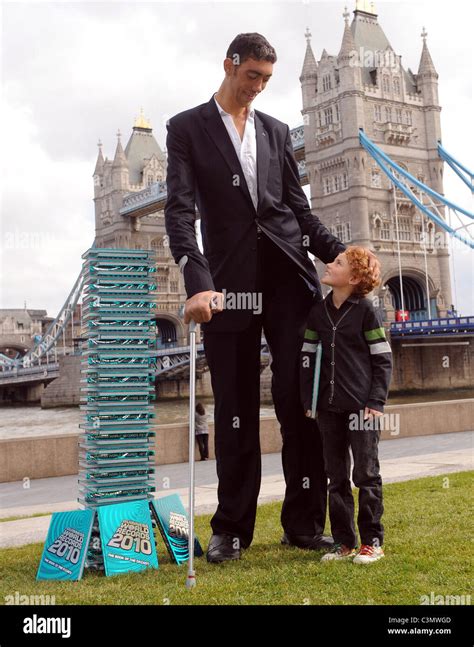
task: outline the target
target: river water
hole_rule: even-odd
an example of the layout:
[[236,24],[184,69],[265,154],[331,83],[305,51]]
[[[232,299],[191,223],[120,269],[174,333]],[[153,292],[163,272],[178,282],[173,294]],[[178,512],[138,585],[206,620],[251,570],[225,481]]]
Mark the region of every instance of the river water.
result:
[[[82,411],[77,407],[68,407],[49,409],[41,409],[39,405],[31,405],[19,404],[17,405],[0,407],[0,439],[55,434],[73,434],[81,431],[78,426],[82,419]],[[183,423],[187,425],[189,412],[189,401],[184,399],[158,401],[155,405],[155,424]],[[394,395],[389,398],[388,404],[397,404],[460,399],[474,397],[473,389],[454,389],[449,391],[439,391],[405,395]],[[204,404],[209,421],[213,421],[214,409],[214,403],[212,398],[198,398]],[[269,403],[262,403],[260,410],[260,418],[275,415],[273,405]]]
[[[51,409],[41,409],[39,405],[29,405],[20,404],[12,406],[0,406],[0,439],[20,437],[26,437],[53,434],[72,434],[82,431],[78,426],[82,419],[83,412],[77,407],[63,407]],[[154,424],[188,423],[189,415],[189,400],[185,399],[159,401],[155,406],[155,413]],[[212,398],[198,398],[203,404],[208,415],[208,421],[213,421],[214,411],[214,403]],[[259,416],[264,417],[274,415],[274,409],[272,404],[262,404]]]

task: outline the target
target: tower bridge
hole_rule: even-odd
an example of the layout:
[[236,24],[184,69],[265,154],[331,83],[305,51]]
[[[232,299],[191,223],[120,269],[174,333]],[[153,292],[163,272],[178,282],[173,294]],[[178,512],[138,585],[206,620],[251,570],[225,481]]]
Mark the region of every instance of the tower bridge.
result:
[[[302,185],[309,185],[311,210],[346,244],[366,246],[376,251],[382,266],[382,283],[373,293],[395,345],[410,335],[421,337],[420,346],[426,345],[427,334],[439,338],[462,336],[464,344],[455,358],[464,366],[472,366],[473,317],[457,317],[452,298],[449,246],[427,244],[437,233],[464,236],[468,242],[473,239],[465,222],[455,225],[452,219],[459,216],[451,203],[442,202],[444,162],[453,162],[441,145],[440,107],[438,96],[438,75],[427,44],[427,33],[423,28],[421,53],[417,73],[405,68],[378,20],[373,3],[357,2],[352,18],[346,9],[339,53],[330,55],[324,48],[316,58],[311,32],[306,29],[306,48],[300,77],[303,123],[290,131]],[[153,135],[152,125],[141,111],[124,150],[119,130],[113,159],[104,158],[101,141],[93,175],[95,215],[95,247],[156,250],[158,289],[155,314],[157,329],[157,380],[184,378],[188,369],[187,328],[178,312],[186,297],[183,279],[168,247],[163,211],[166,201],[166,156]],[[74,313],[80,301],[83,275],[79,276],[61,311],[33,348],[21,351],[16,359],[0,353],[0,390],[19,381],[35,383],[43,370],[44,381],[50,380],[57,368],[50,355],[57,352],[67,326],[74,325]],[[399,364],[395,388],[412,388],[414,369],[404,370],[410,363],[401,348],[393,355]],[[387,175],[377,151],[381,151],[398,165],[394,175]],[[419,185],[408,194],[397,180],[403,171]],[[416,358],[418,363],[430,364],[423,347]],[[201,345],[198,352],[198,366],[204,371],[205,361]],[[423,199],[422,187],[433,192]],[[471,380],[469,367],[465,377],[466,384]],[[263,339],[261,351],[269,355]],[[318,274],[323,264],[316,259]]]

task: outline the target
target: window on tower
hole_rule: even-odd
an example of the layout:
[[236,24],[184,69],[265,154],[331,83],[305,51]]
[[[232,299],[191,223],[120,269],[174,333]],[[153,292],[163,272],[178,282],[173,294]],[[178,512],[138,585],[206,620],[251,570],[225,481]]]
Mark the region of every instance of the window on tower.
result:
[[392,112],[391,107],[385,107],[385,110],[386,122],[391,122],[392,120]]
[[375,121],[379,121],[380,122],[382,120],[381,107],[382,106],[376,105],[374,107],[374,117]]
[[410,241],[412,237],[411,228],[411,218],[403,216],[404,217],[398,216],[397,221],[398,219],[398,232],[400,241]]
[[162,261],[168,257],[169,247],[165,243],[163,238],[155,238],[150,242],[151,249],[155,251],[158,259]]
[[343,223],[337,223],[329,227],[332,234],[341,240],[341,242],[346,243],[351,241],[351,222],[345,222]]
[[332,107],[329,107],[324,110],[325,121],[326,125],[334,123],[333,122],[333,114]]
[[157,274],[156,275],[158,290],[161,292],[168,292],[168,275],[166,271],[167,270],[162,270],[158,268]]
[[391,236],[390,227],[390,221],[386,220],[382,220],[380,228],[380,238],[383,240],[390,240]]
[[397,77],[396,76],[393,80],[393,86],[395,96],[400,94],[400,79]]
[[323,76],[323,91],[325,92],[331,89],[331,76],[328,74],[327,74]]
[[344,242],[350,242],[351,240],[351,224],[350,222],[346,222],[344,223],[343,224],[343,236],[341,240]]
[[381,188],[381,179],[380,172],[376,169],[372,169],[371,176],[371,186],[374,188]]

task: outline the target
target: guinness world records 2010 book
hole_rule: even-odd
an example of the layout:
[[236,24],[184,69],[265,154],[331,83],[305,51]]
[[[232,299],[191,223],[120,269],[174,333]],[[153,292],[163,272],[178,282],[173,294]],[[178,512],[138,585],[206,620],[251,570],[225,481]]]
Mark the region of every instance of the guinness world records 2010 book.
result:
[[[171,558],[177,565],[188,561],[189,522],[187,514],[180,497],[178,494],[173,494],[155,499],[149,504],[168,551]],[[194,546],[194,554],[197,558],[203,555],[203,551],[201,546],[197,537],[195,537]]]

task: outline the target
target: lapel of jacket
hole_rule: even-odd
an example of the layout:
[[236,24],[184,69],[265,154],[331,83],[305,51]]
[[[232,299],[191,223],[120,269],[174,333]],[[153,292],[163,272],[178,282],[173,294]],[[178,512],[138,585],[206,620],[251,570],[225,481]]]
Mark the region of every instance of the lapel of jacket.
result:
[[255,121],[257,145],[257,170],[258,192],[258,209],[260,207],[267,183],[270,155],[269,135],[265,128],[262,120],[255,109]]
[[[253,209],[254,207],[240,161],[237,155],[233,144],[231,140],[217,108],[213,95],[208,103],[204,107],[201,113],[204,118],[204,127],[214,142],[231,171],[233,176],[238,176],[240,179],[240,187]],[[269,161],[269,147],[268,134],[265,129],[262,121],[256,110],[255,113],[256,146],[257,150],[257,174],[258,196],[257,213],[265,190],[268,175]]]

